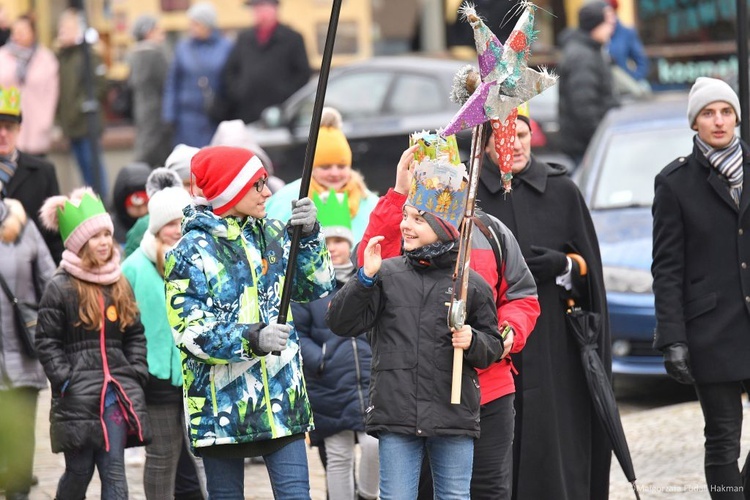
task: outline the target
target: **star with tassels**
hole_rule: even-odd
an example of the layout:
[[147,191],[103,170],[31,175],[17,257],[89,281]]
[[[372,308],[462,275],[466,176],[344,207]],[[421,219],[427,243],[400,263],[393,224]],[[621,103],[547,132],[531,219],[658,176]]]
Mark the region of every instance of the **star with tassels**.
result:
[[454,134],[463,129],[469,128],[492,119],[503,119],[515,108],[555,84],[557,79],[545,70],[537,71],[527,67],[531,44],[535,39],[537,33],[534,29],[534,13],[536,6],[527,2],[519,19],[504,46],[476,13],[473,6],[466,4],[461,8],[461,14],[471,25],[474,30],[475,44],[478,56],[480,82],[473,94],[466,84],[471,67],[463,69],[457,76],[457,80],[465,80],[454,87],[453,98],[464,104],[442,132],[445,136]]

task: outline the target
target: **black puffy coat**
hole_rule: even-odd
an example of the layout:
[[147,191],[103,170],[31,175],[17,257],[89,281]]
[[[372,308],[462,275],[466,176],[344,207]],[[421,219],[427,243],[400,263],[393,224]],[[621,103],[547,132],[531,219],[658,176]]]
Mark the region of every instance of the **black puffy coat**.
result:
[[336,292],[326,297],[309,303],[292,303],[292,308],[295,326],[299,334],[302,353],[305,379],[315,422],[315,430],[310,434],[314,443],[344,430],[365,431],[365,411],[367,406],[372,352],[365,334],[349,338],[337,336],[325,324],[325,314],[334,295],[343,285],[339,282]]
[[487,368],[500,357],[504,348],[498,330],[497,309],[490,286],[471,269],[468,290],[466,323],[470,325],[474,334],[471,346],[464,353],[460,404],[450,404],[453,354],[452,336],[447,324],[448,310],[453,284],[452,273],[455,263],[455,253],[441,255],[426,266],[412,261],[404,255],[383,261],[376,284],[369,289],[354,277],[333,297],[326,319],[332,331],[340,335],[353,335],[371,329],[370,339],[373,355],[370,389],[370,405],[367,410],[366,430],[374,436],[383,431],[422,437],[461,435],[479,438],[480,390],[476,368]]
[[[107,313],[103,331],[86,329],[82,326],[74,326],[79,317],[79,305],[71,276],[60,269],[47,285],[40,304],[37,330],[36,345],[40,359],[52,389],[52,398],[50,414],[50,433],[52,452],[57,452],[88,448],[105,448],[104,424],[102,418],[104,407],[105,380],[109,379],[115,387],[121,407],[129,422],[129,430],[126,446],[139,446],[149,443],[151,436],[143,389],[148,379],[144,329],[139,318],[122,333],[109,294],[110,287],[102,285]],[[63,394],[62,387],[67,380],[68,384]]]

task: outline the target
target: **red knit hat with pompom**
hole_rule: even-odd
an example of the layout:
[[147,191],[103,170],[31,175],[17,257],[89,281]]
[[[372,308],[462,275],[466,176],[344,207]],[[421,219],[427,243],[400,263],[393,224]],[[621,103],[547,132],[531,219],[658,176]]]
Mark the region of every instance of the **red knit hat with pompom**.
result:
[[202,148],[191,160],[191,171],[197,185],[211,204],[216,215],[222,215],[237,204],[259,178],[268,175],[259,158],[247,149],[234,147],[217,146]]

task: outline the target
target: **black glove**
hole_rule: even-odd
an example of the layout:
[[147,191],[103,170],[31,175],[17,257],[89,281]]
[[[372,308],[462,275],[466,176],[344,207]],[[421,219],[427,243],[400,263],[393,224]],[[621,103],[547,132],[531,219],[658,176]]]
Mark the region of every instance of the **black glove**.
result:
[[550,280],[564,273],[568,263],[566,255],[562,252],[548,248],[532,245],[530,248],[533,254],[532,256],[526,259],[527,266],[537,282],[542,282]]
[[679,383],[688,384],[693,384],[696,382],[690,372],[689,353],[687,344],[679,342],[668,345],[662,350],[664,358],[664,364],[668,374]]

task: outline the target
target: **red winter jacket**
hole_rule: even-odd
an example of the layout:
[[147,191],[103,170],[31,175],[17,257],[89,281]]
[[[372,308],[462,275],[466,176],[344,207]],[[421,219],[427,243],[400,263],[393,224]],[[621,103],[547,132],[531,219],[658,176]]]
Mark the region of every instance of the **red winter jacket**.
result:
[[[496,258],[489,240],[475,225],[473,230],[470,267],[480,274],[491,286],[497,306],[499,326],[507,322],[514,329],[514,341],[511,353],[521,352],[540,312],[535,282],[527,267],[515,237],[503,223],[488,214],[484,214],[490,221],[489,229],[494,232],[500,244],[502,267],[499,279]],[[363,253],[369,239],[375,236],[385,236],[380,244],[382,259],[400,255],[402,243],[400,228],[403,207],[407,197],[389,188],[388,193],[382,197],[370,215],[369,223],[357,250],[358,267],[363,265]],[[509,355],[486,369],[478,369],[481,392],[481,405],[515,392],[512,372],[513,366]]]

